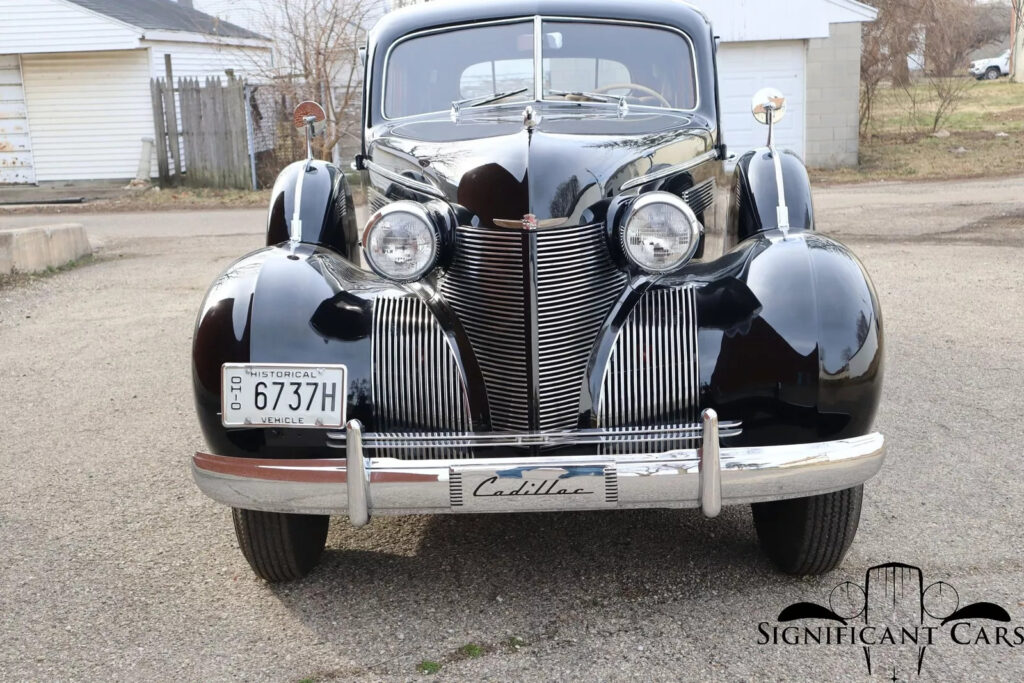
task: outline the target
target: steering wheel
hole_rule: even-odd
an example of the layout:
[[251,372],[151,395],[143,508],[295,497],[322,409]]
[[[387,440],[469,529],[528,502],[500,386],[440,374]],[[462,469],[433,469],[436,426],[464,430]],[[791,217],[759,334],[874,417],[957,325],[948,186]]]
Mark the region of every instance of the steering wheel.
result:
[[645,85],[629,82],[625,83],[614,83],[597,88],[592,92],[604,94],[611,90],[622,89],[627,89],[626,97],[629,97],[632,90],[638,90],[643,92],[656,99],[667,108],[673,108],[670,102],[659,92]]

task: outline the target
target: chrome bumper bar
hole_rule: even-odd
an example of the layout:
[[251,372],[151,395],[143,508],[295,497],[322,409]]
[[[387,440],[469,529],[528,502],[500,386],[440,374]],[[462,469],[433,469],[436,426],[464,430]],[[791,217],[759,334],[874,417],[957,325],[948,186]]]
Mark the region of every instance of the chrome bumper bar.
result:
[[766,447],[719,448],[719,420],[713,410],[703,411],[699,447],[647,454],[564,456],[407,461],[388,457],[366,457],[363,452],[364,434],[358,420],[347,423],[344,459],[282,460],[240,458],[197,453],[191,466],[199,488],[214,500],[233,507],[289,513],[347,515],[354,526],[363,526],[372,515],[389,515],[476,512],[531,512],[535,511],[699,507],[706,516],[715,517],[724,505],[810,496],[860,485],[879,471],[884,457],[884,437],[877,433],[835,441]]

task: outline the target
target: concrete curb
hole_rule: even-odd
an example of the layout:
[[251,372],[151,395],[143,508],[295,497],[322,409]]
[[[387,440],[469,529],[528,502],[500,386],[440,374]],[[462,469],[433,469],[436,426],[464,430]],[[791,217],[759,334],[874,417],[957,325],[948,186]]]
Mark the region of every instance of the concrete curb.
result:
[[9,274],[13,272],[29,273],[58,267],[92,253],[84,226],[80,224],[57,224],[10,230],[0,230],[0,274]]

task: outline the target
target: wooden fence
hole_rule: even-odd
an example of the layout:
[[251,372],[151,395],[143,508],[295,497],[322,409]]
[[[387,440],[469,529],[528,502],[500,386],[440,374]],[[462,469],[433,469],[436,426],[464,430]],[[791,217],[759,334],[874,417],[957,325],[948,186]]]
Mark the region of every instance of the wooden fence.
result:
[[247,189],[253,187],[253,177],[244,82],[230,77],[225,85],[217,77],[207,78],[203,84],[197,79],[181,78],[172,92],[165,79],[152,79],[151,84],[157,142],[156,146],[159,174],[163,183],[178,181],[194,186]]

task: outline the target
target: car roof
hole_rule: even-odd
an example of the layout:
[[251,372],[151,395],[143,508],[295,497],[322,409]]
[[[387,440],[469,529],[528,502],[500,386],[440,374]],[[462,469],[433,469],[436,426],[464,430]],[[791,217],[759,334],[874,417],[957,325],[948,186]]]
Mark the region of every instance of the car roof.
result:
[[437,0],[400,9],[384,16],[371,31],[371,43],[386,45],[409,33],[423,29],[520,17],[543,16],[603,19],[648,22],[676,27],[692,35],[710,30],[710,22],[699,9],[681,0]]

